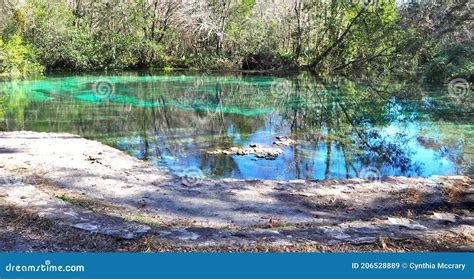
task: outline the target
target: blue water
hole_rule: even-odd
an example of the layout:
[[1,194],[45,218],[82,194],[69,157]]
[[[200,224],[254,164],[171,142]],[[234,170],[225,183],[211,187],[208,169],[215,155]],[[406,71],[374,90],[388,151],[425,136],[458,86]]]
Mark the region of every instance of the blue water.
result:
[[[392,81],[380,81],[376,84],[369,81],[337,80],[321,80],[305,75],[294,77],[214,75],[174,75],[134,73],[124,73],[119,75],[101,76],[95,75],[52,77],[34,81],[0,82],[1,111],[0,120],[6,130],[24,130],[73,133],[99,141],[122,150],[140,159],[152,162],[158,167],[175,174],[217,178],[274,179],[317,179],[355,177],[363,175],[369,170],[381,176],[420,176],[466,174],[473,172],[473,139],[472,106],[449,97],[447,90],[442,86],[430,86]],[[283,147],[284,153],[273,160],[257,159],[252,155],[245,156],[210,154],[212,150],[257,144],[271,147],[277,135],[285,135],[297,141],[295,145]]]

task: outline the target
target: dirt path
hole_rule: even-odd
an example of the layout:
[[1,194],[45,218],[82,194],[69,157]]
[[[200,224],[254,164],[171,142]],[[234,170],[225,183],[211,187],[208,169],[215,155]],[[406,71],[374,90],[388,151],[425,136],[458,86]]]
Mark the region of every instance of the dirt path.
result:
[[[121,239],[132,238],[170,243],[171,247],[186,247],[216,250],[220,247],[286,247],[292,249],[306,245],[348,245],[356,250],[362,245],[380,245],[381,241],[403,243],[420,241],[434,244],[419,249],[437,249],[436,242],[455,249],[474,250],[474,188],[471,178],[461,176],[453,177],[410,178],[392,177],[372,182],[361,179],[314,181],[253,181],[231,180],[199,180],[175,177],[110,147],[72,135],[25,132],[0,133],[0,205],[15,211],[23,209],[67,230],[71,228]],[[8,228],[0,230],[0,242],[2,236],[13,235]],[[100,247],[91,250],[108,250]]]

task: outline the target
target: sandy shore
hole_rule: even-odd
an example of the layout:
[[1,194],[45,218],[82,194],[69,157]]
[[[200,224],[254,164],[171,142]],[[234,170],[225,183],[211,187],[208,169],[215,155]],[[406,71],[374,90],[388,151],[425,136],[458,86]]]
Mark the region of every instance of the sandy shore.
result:
[[373,182],[361,179],[310,181],[197,180],[177,177],[161,171],[151,165],[98,142],[87,140],[74,135],[25,132],[0,132],[0,206],[4,212],[0,216],[0,251],[134,251],[203,250],[278,251],[433,250],[453,250],[474,251],[474,187],[471,178],[463,176],[435,176],[428,178],[389,177]]

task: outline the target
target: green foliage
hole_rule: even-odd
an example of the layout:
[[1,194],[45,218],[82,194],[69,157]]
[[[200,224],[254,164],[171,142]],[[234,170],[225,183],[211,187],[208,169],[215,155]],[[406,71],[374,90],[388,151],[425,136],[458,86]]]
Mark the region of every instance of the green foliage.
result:
[[[44,1],[34,1],[27,8],[26,12],[30,17],[31,22],[27,26],[24,35],[34,46],[37,54],[38,60],[50,70],[61,70],[65,69],[78,70],[88,69],[93,65],[98,62],[94,53],[94,43],[91,36],[82,28],[74,25],[75,16],[65,8],[64,3],[58,1],[57,5],[49,5]],[[54,23],[53,27],[50,23]]]
[[0,38],[0,76],[3,76],[13,78],[23,78],[43,73],[44,67],[37,63],[33,52],[30,46],[25,44],[24,43],[21,37],[17,35],[13,35],[5,42]]
[[[266,70],[273,69],[306,69],[321,75],[338,73],[371,75],[386,71],[413,72],[421,70],[433,80],[444,80],[455,76],[472,77],[472,46],[469,22],[464,20],[467,0],[431,0],[415,5],[403,5],[396,0],[373,1],[320,1],[302,0],[274,2],[249,0],[241,1],[219,0],[186,1],[176,0],[132,0],[128,1],[108,0],[55,1],[54,5],[45,0],[25,0],[8,13],[5,22],[0,21],[0,30],[6,43],[21,45],[16,53],[9,47],[8,62],[2,62],[2,71],[17,76],[26,76],[35,71],[42,71],[35,61],[50,71],[80,71],[137,68],[184,68],[221,70],[226,69]],[[457,23],[452,26],[442,26],[450,21]],[[11,42],[8,38],[18,36]],[[2,60],[8,61],[5,53]]]
[[454,43],[448,45],[438,52],[434,56],[427,64],[424,74],[430,80],[444,82],[454,78],[464,78],[468,80],[474,80],[474,44],[462,44]]
[[167,58],[165,53],[163,49],[163,46],[151,40],[144,40],[136,44],[132,44],[132,53],[138,53],[136,64],[142,64],[146,66],[149,65],[166,65]]
[[[26,25],[23,35],[34,47],[39,61],[49,70],[58,70],[73,71],[107,69],[120,69],[161,64],[164,56],[162,46],[151,40],[144,39],[139,32],[115,32],[107,18],[99,21],[96,28],[92,28],[90,20],[76,15],[66,6],[66,2],[60,1],[53,6],[44,1],[38,0],[32,0],[29,6],[25,6],[25,13],[29,16],[29,21]],[[14,26],[20,25],[14,18]]]

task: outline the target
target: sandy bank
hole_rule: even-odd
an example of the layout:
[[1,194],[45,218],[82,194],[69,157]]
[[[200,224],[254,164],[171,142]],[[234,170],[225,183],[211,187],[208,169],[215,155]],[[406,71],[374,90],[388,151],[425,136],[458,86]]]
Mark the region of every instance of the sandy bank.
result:
[[[471,178],[462,176],[419,178],[389,177],[373,182],[361,179],[353,179],[318,181],[289,181],[196,180],[175,177],[113,148],[69,134],[56,134],[25,132],[0,133],[0,204],[36,212],[40,218],[79,230],[125,239],[137,239],[145,237],[168,241],[174,245],[186,245],[212,248],[222,245],[274,245],[292,247],[313,243],[360,245],[378,243],[383,239],[394,241],[437,241],[441,239],[453,239],[451,245],[473,250],[474,230],[474,188]],[[1,228],[0,235],[8,233],[8,228]]]

